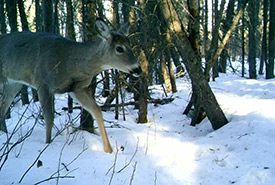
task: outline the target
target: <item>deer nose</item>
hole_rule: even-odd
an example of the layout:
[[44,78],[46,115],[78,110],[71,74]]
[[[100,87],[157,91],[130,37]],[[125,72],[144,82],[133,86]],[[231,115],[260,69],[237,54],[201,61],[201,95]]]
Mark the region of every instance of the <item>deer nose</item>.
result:
[[139,77],[142,71],[140,66],[136,68],[132,70],[131,70],[130,74],[131,74],[136,77]]

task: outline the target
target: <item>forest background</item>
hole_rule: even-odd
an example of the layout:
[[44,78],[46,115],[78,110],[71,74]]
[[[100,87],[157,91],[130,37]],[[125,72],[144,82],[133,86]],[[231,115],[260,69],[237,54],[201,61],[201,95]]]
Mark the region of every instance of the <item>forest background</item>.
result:
[[[125,22],[130,22],[130,38],[134,52],[141,64],[143,71],[141,77],[136,78],[114,70],[105,71],[97,76],[89,86],[104,110],[113,110],[116,118],[126,119],[125,107],[133,104],[138,111],[136,122],[141,123],[148,123],[148,104],[164,104],[175,100],[170,94],[177,93],[176,78],[188,78],[191,82],[191,92],[189,101],[185,106],[184,114],[191,117],[191,125],[195,126],[207,116],[213,129],[219,129],[228,123],[228,119],[224,114],[209,85],[209,81],[214,81],[224,76],[220,73],[226,73],[229,69],[245,78],[254,79],[274,79],[275,25],[275,5],[273,0],[214,0],[210,1],[188,0],[119,0],[115,1],[99,0],[18,0],[0,0],[0,33],[5,34],[18,31],[49,32],[59,34],[70,39],[84,42],[92,40],[95,34],[94,24],[97,17],[101,17],[115,29]],[[33,101],[37,101],[36,91],[26,86],[21,90],[20,99],[23,105]],[[155,99],[150,88],[153,85],[160,85],[165,96],[159,99]],[[81,109],[81,125],[91,126],[93,120],[88,113]],[[68,98],[67,107],[63,107],[65,111],[71,112],[80,107],[73,106],[72,100]],[[126,101],[128,94],[132,94],[132,101]],[[233,65],[238,61],[241,65]],[[7,153],[1,156],[2,160]]]
[[[117,110],[124,107],[123,94],[123,88],[134,94],[134,103],[139,110],[138,123],[147,123],[147,105],[150,100],[149,86],[155,84],[165,84],[164,91],[168,93],[177,91],[175,79],[184,76],[187,71],[192,83],[192,96],[184,112],[187,115],[194,106],[194,112],[191,125],[197,124],[207,116],[210,120],[214,129],[218,129],[228,122],[218,104],[212,91],[208,84],[211,75],[213,80],[218,77],[220,73],[226,73],[226,67],[232,67],[232,62],[239,58],[242,63],[242,77],[246,76],[245,61],[249,63],[248,78],[256,79],[258,75],[265,75],[266,80],[274,77],[274,16],[274,2],[267,0],[258,1],[254,0],[216,0],[208,1],[190,0],[186,1],[176,0],[160,0],[156,1],[148,0],[125,0],[121,1],[85,0],[80,1],[68,0],[45,0],[41,1],[7,0],[0,0],[0,33],[4,34],[19,31],[52,32],[80,42],[92,40],[96,32],[94,24],[97,17],[104,18],[115,29],[125,22],[129,22],[131,26],[130,33],[130,39],[136,55],[141,64],[143,71],[142,75],[139,79],[131,77],[113,70],[100,73],[100,80],[94,79],[90,86],[93,93],[100,82],[104,85],[101,91],[103,97],[108,97],[104,103],[105,107],[116,106],[116,119],[119,115]],[[89,125],[93,119],[84,110],[81,117],[84,125]],[[21,95],[23,104],[29,103],[27,86],[21,90]],[[72,99],[69,97],[68,108],[72,112]],[[35,102],[38,96],[33,89]],[[115,98],[117,105],[110,105]],[[259,63],[255,62],[258,57]],[[120,99],[123,103],[119,105]]]

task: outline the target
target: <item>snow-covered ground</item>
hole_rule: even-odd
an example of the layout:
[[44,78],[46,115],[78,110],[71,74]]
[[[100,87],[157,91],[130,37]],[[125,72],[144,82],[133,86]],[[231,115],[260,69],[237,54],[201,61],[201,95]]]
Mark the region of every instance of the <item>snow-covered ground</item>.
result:
[[[0,152],[2,165],[6,156],[8,157],[0,172],[0,185],[17,184],[23,176],[21,184],[26,185],[34,184],[46,180],[41,184],[82,185],[126,185],[130,184],[141,185],[209,185],[244,184],[275,185],[275,80],[266,80],[262,79],[252,80],[242,78],[235,74],[224,74],[210,84],[221,106],[230,122],[226,126],[214,132],[207,118],[200,124],[195,127],[189,126],[191,120],[182,113],[190,98],[190,82],[185,78],[177,80],[178,92],[172,95],[175,99],[172,103],[164,105],[149,105],[149,124],[136,124],[137,112],[130,106],[126,107],[126,117],[127,121],[115,120],[113,112],[104,112],[103,115],[111,143],[114,149],[114,154],[104,153],[100,137],[83,131],[79,131],[70,135],[71,130],[66,129],[59,135],[54,140],[50,145],[45,145],[45,129],[41,119],[36,119],[39,112],[39,103],[32,104],[28,107],[17,104],[13,109],[12,118],[7,123],[10,137],[14,127],[18,129],[13,135],[9,147],[15,146],[7,155],[3,155],[7,134],[0,133]],[[56,115],[55,122],[57,126],[54,130],[55,135],[59,129],[65,128],[68,123],[77,121],[79,111],[75,110],[71,117],[65,112],[61,108],[66,105],[66,95],[56,97],[56,111],[62,115]],[[162,90],[159,86],[153,86],[152,91],[155,97],[164,97]],[[16,142],[32,129],[34,124],[34,129],[30,136],[23,142],[16,146]],[[17,124],[23,113],[23,119]]]

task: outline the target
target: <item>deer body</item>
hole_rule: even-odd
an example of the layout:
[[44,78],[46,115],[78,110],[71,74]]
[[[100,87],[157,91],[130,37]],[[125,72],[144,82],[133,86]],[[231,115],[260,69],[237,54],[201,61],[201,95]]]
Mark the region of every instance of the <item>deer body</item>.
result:
[[90,43],[79,43],[62,37],[58,35],[46,33],[37,33],[25,32],[6,35],[0,37],[0,89],[2,83],[2,97],[0,99],[0,130],[7,131],[4,119],[5,114],[14,97],[21,88],[24,83],[37,89],[44,115],[46,124],[46,143],[50,142],[54,116],[54,109],[53,98],[55,93],[64,93],[68,92],[80,105],[93,115],[98,124],[103,141],[104,149],[107,153],[112,151],[104,126],[101,110],[97,105],[88,88],[94,76],[105,69],[111,68],[115,68],[122,71],[139,75],[140,71],[139,65],[135,58],[131,49],[127,38],[123,33],[123,28],[116,32],[111,32],[105,22],[100,19],[96,20],[96,27],[99,33],[96,39]]
[[[91,81],[91,78],[99,72],[102,71],[101,64],[104,64],[100,56],[102,56],[99,52],[95,53],[96,49],[92,47],[101,44],[95,42],[91,44],[77,43],[57,35],[44,33],[38,33],[25,32],[21,33],[16,33],[0,39],[1,46],[0,47],[1,55],[3,74],[10,80],[22,82],[37,89],[42,85],[46,85],[51,89],[53,93],[62,93],[74,91],[75,86],[80,85],[78,88],[87,87]],[[15,72],[14,69],[22,70],[22,72]]]

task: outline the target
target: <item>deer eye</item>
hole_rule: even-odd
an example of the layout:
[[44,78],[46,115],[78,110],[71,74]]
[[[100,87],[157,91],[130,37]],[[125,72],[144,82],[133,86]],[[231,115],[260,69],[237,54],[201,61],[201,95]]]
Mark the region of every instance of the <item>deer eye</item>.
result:
[[116,49],[116,51],[120,54],[124,53],[124,50],[121,46],[117,46]]

